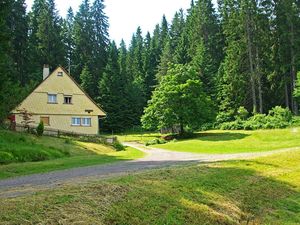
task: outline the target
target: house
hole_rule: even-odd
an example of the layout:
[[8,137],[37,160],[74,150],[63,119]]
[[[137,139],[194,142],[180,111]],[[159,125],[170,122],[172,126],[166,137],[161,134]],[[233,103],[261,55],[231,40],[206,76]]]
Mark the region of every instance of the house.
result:
[[37,126],[40,121],[43,121],[45,129],[50,128],[68,132],[83,134],[99,134],[99,120],[106,116],[105,112],[93,101],[66,71],[64,68],[60,67],[56,68],[49,76],[49,67],[44,65],[43,74],[43,80],[39,86],[13,111],[15,122],[17,125],[22,123],[23,118],[20,110],[25,109],[32,114],[31,118],[33,121],[32,125]]

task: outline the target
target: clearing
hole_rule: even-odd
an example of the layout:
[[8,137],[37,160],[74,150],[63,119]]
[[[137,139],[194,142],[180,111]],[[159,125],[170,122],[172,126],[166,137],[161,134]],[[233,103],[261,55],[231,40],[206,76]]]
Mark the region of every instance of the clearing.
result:
[[[165,144],[153,145],[152,147],[174,151],[198,153],[219,154],[225,154],[249,152],[255,152],[268,151],[286,148],[296,147],[300,146],[300,130],[299,126],[294,128],[282,129],[247,131],[225,131],[219,130],[200,132],[195,134],[193,138],[182,140],[174,140]],[[143,143],[154,139],[161,136],[157,133],[150,133],[140,134],[127,134],[119,135],[118,138],[122,141],[135,141]]]

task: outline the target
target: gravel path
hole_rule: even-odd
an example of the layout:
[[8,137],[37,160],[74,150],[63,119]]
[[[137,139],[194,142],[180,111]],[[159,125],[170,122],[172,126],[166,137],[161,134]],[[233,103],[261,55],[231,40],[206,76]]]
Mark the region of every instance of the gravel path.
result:
[[235,159],[244,159],[271,155],[271,154],[283,152],[300,149],[299,147],[266,152],[229,154],[202,154],[179,152],[165,150],[156,148],[146,147],[143,145],[136,143],[123,143],[126,145],[140,150],[146,153],[146,157],[136,160],[119,162],[110,164],[77,168],[60,171],[56,171],[42,174],[37,174],[2,180],[0,180],[0,197],[13,197],[34,192],[40,189],[49,188],[70,183],[80,183],[86,180],[111,177],[140,171],[150,169],[179,165],[187,163],[211,162]]

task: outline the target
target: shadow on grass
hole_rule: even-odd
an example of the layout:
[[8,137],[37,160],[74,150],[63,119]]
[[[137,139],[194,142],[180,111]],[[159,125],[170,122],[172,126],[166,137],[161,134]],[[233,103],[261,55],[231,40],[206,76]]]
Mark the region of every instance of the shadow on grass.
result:
[[223,132],[225,133],[199,133],[195,134],[195,138],[199,139],[197,140],[208,141],[216,142],[219,141],[227,141],[238,140],[243,139],[251,135],[248,134],[238,133]]
[[259,174],[255,170],[231,167],[213,168],[208,166],[194,167],[196,166],[174,170],[165,170],[123,179],[116,183],[126,183],[130,191],[123,199],[113,206],[106,220],[106,224],[300,224],[300,193],[293,189],[291,185]]

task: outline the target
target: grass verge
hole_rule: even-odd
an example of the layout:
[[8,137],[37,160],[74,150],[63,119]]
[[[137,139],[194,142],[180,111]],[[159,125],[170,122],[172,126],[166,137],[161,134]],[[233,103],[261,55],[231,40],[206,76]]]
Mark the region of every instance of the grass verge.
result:
[[[99,144],[71,141],[63,139],[50,137],[38,137],[31,135],[4,131],[0,131],[1,138],[0,141],[0,152],[9,152],[13,155],[14,159],[12,163],[0,165],[0,179],[2,179],[31,174],[48,172],[58,170],[109,163],[125,160],[131,160],[143,157],[145,153],[129,147],[124,151],[116,151],[110,147]],[[43,161],[34,160],[33,156],[37,156],[43,154],[51,156],[46,159],[42,159]],[[68,154],[59,155],[54,152],[62,153],[64,152]],[[28,159],[23,161],[18,160],[21,155],[23,159]],[[58,157],[51,157],[53,155]]]
[[205,164],[164,169],[112,179],[104,182],[96,182],[84,185],[68,186],[54,190],[41,192],[32,196],[28,196],[11,199],[1,199],[0,212],[0,221],[5,224],[141,224],[287,224],[300,224],[300,151],[293,151],[253,160],[234,161],[228,162]]

